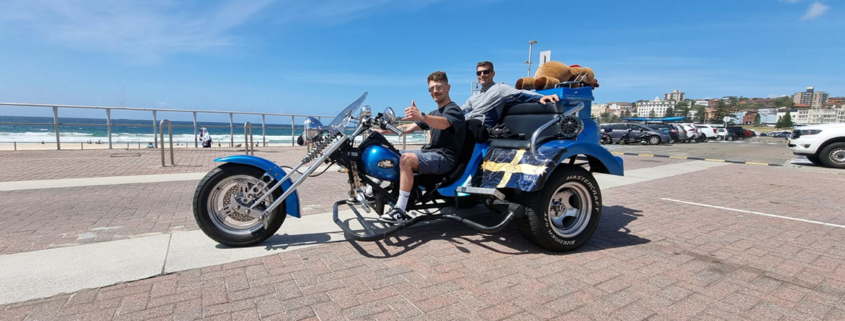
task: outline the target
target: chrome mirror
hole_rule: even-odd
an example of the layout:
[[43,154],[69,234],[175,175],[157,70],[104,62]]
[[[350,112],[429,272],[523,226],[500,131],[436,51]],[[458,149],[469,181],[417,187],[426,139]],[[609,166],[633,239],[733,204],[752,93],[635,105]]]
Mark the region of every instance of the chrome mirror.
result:
[[307,117],[304,123],[304,135],[303,137],[304,143],[311,143],[317,140],[324,130],[323,124],[316,118],[312,117]]
[[396,118],[395,119],[395,114],[392,108],[391,107],[387,107],[383,113],[383,118],[382,118],[386,123],[391,124],[395,122]]
[[372,110],[370,106],[369,105],[365,105],[361,107],[361,110],[358,117],[359,120],[362,120],[368,117],[371,117],[372,113]]

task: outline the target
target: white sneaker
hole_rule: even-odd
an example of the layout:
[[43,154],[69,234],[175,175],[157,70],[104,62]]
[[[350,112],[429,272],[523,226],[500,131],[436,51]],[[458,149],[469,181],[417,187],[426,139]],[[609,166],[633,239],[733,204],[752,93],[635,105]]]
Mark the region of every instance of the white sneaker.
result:
[[387,223],[396,224],[408,221],[412,218],[403,210],[396,208],[392,208],[389,212],[385,212],[384,214],[379,217],[379,221]]

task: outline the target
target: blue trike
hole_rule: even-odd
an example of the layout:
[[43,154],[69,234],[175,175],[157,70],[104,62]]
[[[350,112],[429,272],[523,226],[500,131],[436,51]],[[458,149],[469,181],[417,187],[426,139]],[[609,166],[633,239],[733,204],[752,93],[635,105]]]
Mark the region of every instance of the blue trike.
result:
[[[511,136],[489,138],[468,126],[464,145],[455,170],[442,176],[417,175],[407,209],[419,213],[410,220],[393,226],[376,223],[374,212],[379,214],[398,200],[399,153],[386,138],[371,128],[388,129],[401,134],[394,125],[395,115],[391,108],[375,115],[368,106],[362,106],[367,93],[358,98],[326,126],[313,117],[306,120],[301,142],[312,147],[300,163],[287,172],[267,159],[246,155],[230,156],[214,160],[224,163],[207,174],[197,187],[192,203],[196,221],[205,234],[221,244],[237,247],[258,244],[276,233],[287,216],[300,217],[298,186],[322,165],[335,164],[347,170],[350,191],[333,205],[333,219],[349,238],[362,241],[380,240],[404,228],[426,220],[447,219],[461,222],[484,233],[495,233],[514,221],[520,233],[537,245],[552,251],[574,250],[589,240],[599,224],[602,211],[602,196],[592,172],[623,175],[623,162],[600,145],[598,125],[589,117],[593,91],[589,87],[575,88],[560,87],[539,92],[545,94],[557,94],[562,100],[556,104],[523,103],[504,107],[500,122],[510,130]],[[503,217],[497,224],[486,225],[462,216],[436,209],[453,208],[480,204]],[[341,207],[349,207],[362,228],[353,228],[338,216]],[[374,198],[367,198],[363,192],[367,185],[374,188]],[[294,181],[292,174],[307,166]]]

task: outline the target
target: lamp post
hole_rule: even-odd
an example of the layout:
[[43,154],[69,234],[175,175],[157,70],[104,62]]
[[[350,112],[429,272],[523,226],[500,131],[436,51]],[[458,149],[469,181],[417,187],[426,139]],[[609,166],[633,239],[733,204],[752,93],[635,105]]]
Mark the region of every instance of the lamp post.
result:
[[531,59],[532,55],[533,45],[537,44],[537,42],[536,40],[533,40],[529,41],[529,59],[524,63],[528,64],[528,73],[527,77],[531,77]]

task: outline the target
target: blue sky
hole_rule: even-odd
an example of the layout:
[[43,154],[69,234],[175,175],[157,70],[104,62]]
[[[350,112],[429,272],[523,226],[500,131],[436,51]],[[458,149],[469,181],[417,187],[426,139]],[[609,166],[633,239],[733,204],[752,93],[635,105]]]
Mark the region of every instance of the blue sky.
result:
[[[453,100],[460,104],[467,100],[477,61],[492,60],[497,68],[496,81],[512,84],[527,73],[528,40],[536,39],[533,61],[541,50],[552,50],[552,60],[592,67],[601,85],[594,93],[597,103],[650,99],[679,88],[692,99],[731,95],[768,97],[791,94],[811,85],[834,96],[845,96],[845,43],[842,1],[761,0],[733,1],[389,1],[326,0],[322,1],[258,0],[230,1],[5,0],[0,3],[0,102],[13,102],[269,112],[331,115],[366,91],[371,93],[367,101],[376,111],[388,106],[401,110],[414,99],[423,110],[435,108],[426,90],[425,77],[436,69],[449,73]],[[49,110],[19,111],[0,106],[0,115],[50,115]],[[62,110],[62,116],[102,117],[101,112]],[[114,118],[147,118],[146,114],[122,113]]]

